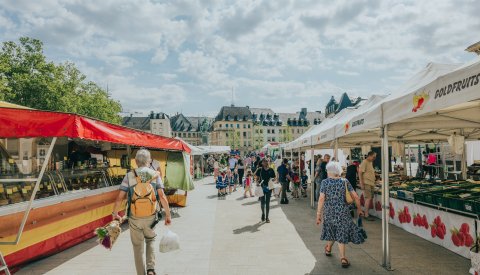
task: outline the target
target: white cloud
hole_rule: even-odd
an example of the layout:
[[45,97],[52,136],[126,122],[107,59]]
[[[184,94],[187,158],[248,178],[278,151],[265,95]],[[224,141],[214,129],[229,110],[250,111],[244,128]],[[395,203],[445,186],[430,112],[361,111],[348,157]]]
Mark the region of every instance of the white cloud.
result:
[[[127,109],[176,108],[198,113],[200,108],[218,108],[223,104],[229,104],[232,86],[237,92],[238,102],[254,105],[247,100],[271,99],[278,108],[298,107],[302,104],[315,109],[322,109],[330,95],[345,91],[365,96],[371,93],[393,88],[431,61],[447,63],[468,61],[469,55],[462,51],[480,37],[480,6],[473,0],[438,0],[434,5],[427,1],[366,1],[335,1],[241,0],[237,1],[217,0],[213,1],[121,0],[47,0],[43,1],[5,0],[0,7],[0,37],[6,40],[15,40],[24,35],[38,38],[45,42],[45,51],[50,59],[57,61],[71,60],[79,65],[88,77],[110,87],[114,96],[120,99]],[[146,99],[140,104],[133,98],[136,94]]]
[[155,64],[159,64],[163,63],[168,56],[168,49],[164,47],[161,47],[156,50],[154,55],[151,60],[151,62]]

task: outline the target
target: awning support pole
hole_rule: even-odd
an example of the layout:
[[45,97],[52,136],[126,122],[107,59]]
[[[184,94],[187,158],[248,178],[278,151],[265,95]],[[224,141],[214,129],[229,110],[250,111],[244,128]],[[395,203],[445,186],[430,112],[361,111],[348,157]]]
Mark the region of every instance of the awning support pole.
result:
[[402,159],[403,169],[403,173],[406,177],[407,175],[407,162],[405,148],[405,143],[403,143]]
[[315,178],[314,180],[315,172],[315,161],[314,156],[315,158],[314,152],[313,145],[311,148],[311,157],[310,170],[311,192],[310,197],[311,195],[310,201],[312,210],[313,209],[315,208],[314,195],[315,197]]
[[[462,158],[461,169],[462,179],[465,180],[467,179],[467,171],[466,154],[466,145],[464,140],[462,154]],[[462,128],[461,134],[462,132],[462,136],[464,136],[464,131]]]
[[382,189],[382,250],[383,254],[382,259],[382,265],[386,270],[391,270],[390,256],[389,237],[389,203],[390,205],[389,198],[389,162],[388,131],[387,125],[383,125],[382,148],[382,159],[383,157],[382,166],[383,164],[382,173],[382,178],[383,180]]
[[414,176],[412,174],[412,168],[411,157],[411,153],[410,144],[408,144],[408,158],[409,168],[410,176]]
[[53,137],[52,141],[45,157],[40,173],[37,178],[32,194],[28,203],[26,207],[24,215],[17,234],[15,241],[7,242],[0,242],[0,245],[17,245],[20,241],[22,234],[30,212],[32,208],[33,201],[39,188],[40,182],[41,182],[46,169],[49,162],[50,162],[50,158],[55,144],[57,139],[57,137]]

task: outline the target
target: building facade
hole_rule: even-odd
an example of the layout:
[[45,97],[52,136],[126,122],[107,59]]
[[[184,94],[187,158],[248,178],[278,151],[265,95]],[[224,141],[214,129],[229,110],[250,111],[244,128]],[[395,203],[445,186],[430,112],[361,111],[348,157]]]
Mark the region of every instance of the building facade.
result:
[[229,146],[233,149],[237,149],[244,153],[260,149],[266,144],[272,142],[287,142],[292,141],[300,136],[313,125],[319,124],[325,118],[322,112],[307,112],[307,108],[302,108],[301,112],[291,113],[276,113],[272,110],[268,108],[258,108],[226,106],[221,109],[214,122],[210,136],[212,145],[225,145]]
[[252,133],[253,129],[253,125],[251,113],[248,107],[238,107],[231,105],[233,106],[223,106],[215,118],[211,128],[210,139],[210,144],[220,146],[230,146],[233,150],[238,150],[242,153],[246,153],[253,150],[253,137]]
[[178,137],[191,144],[196,146],[201,145],[205,145],[209,144],[209,130],[213,119],[205,117],[193,117],[185,116],[182,114],[177,114],[171,117],[170,122],[173,136]]
[[143,131],[150,133],[159,135],[167,137],[172,137],[172,133],[170,123],[170,119],[167,114],[161,113],[155,113],[152,111],[149,116],[145,117],[133,117],[132,115],[123,118],[122,125],[128,127]]

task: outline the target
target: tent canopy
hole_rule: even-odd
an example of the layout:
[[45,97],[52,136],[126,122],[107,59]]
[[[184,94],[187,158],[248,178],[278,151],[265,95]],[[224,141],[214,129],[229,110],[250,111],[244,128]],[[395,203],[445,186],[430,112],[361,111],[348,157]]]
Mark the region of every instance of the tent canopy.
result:
[[201,149],[203,152],[203,154],[217,154],[230,153],[231,149],[231,147],[229,146],[197,146],[197,148]]
[[0,108],[0,137],[5,138],[57,137],[63,137],[84,139],[108,142],[143,147],[190,152],[190,148],[182,141],[143,132],[75,114],[56,112],[25,109],[4,108]]
[[462,66],[455,64],[439,64],[431,63],[415,75],[395,92],[381,100],[370,97],[369,102],[345,116],[341,113],[308,131],[309,136],[303,136],[284,147],[288,149],[293,149],[312,146],[316,148],[332,148],[332,140],[337,140],[339,147],[356,147],[366,144],[380,144],[380,128],[384,125],[389,125],[388,133],[390,141],[402,141],[408,143],[446,140],[451,134],[462,134],[468,139],[480,139],[480,133],[478,129],[480,125],[480,62],[478,59]]

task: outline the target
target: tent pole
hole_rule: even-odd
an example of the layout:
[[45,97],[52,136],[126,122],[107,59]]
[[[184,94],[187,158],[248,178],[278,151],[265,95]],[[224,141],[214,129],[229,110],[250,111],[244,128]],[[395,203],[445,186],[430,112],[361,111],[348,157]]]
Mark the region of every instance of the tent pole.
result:
[[388,179],[389,171],[389,162],[388,133],[388,129],[387,125],[383,125],[382,150],[383,150],[382,155],[383,160],[382,163],[383,166],[382,171],[382,177],[383,181],[382,188],[382,246],[383,258],[382,264],[385,269],[389,270],[391,269],[390,258],[389,235],[389,225],[388,221],[389,203],[389,177]]
[[408,158],[409,168],[410,176],[414,176],[412,174],[412,168],[411,158],[410,151],[411,153],[410,144],[408,144]]
[[311,208],[314,209],[314,204],[315,184],[314,178],[315,172],[315,167],[314,150],[312,145],[311,150],[311,157],[310,170],[311,194],[310,204],[311,202]]
[[339,162],[338,157],[338,139],[335,139],[334,150],[334,157],[336,162]]
[[[462,157],[461,169],[462,179],[465,180],[467,179],[467,171],[466,154],[466,145],[464,140],[463,144]],[[466,136],[464,134],[464,130],[462,128],[462,136]]]
[[405,143],[403,143],[402,159],[403,165],[403,173],[406,177],[407,175],[407,162],[405,148]]

